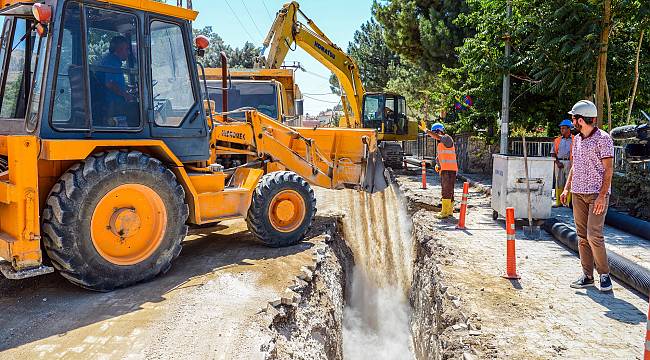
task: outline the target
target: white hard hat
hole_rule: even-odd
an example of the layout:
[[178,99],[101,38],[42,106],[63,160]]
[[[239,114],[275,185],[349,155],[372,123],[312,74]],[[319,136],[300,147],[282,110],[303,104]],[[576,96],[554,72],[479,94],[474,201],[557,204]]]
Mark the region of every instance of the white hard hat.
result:
[[581,100],[574,105],[572,109],[568,114],[574,115],[578,115],[589,118],[596,118],[598,114],[597,115],[597,110],[596,106],[593,102],[586,100]]

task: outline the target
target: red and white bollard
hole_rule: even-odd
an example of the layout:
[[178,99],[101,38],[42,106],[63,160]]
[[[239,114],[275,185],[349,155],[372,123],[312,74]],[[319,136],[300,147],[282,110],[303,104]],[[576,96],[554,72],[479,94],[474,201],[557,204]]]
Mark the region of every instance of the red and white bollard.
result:
[[461,203],[459,221],[457,226],[455,228],[463,230],[467,228],[465,228],[465,222],[468,202],[469,182],[464,182],[463,189],[462,199]]
[[517,273],[516,268],[515,237],[516,232],[515,227],[515,221],[514,210],[513,206],[506,209],[506,230],[507,236],[506,273],[503,277],[507,279],[520,279],[520,277]]
[[422,182],[422,189],[427,189],[426,174],[426,163],[424,159],[423,159],[421,163]]

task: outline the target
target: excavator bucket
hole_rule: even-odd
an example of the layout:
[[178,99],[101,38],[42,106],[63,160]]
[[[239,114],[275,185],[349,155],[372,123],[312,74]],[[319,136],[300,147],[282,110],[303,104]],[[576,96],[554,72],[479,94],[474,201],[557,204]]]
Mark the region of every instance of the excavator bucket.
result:
[[388,179],[389,177],[386,169],[384,165],[380,151],[377,150],[369,154],[367,158],[367,162],[365,170],[365,174],[362,185],[362,189],[369,193],[383,192],[388,186]]

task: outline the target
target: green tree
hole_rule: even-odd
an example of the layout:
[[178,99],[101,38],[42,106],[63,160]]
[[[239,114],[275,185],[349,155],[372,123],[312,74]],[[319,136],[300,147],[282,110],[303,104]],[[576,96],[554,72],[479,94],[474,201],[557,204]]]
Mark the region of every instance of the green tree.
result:
[[361,25],[360,29],[355,32],[353,41],[349,43],[347,53],[358,63],[360,75],[366,91],[383,91],[391,77],[389,67],[399,65],[399,58],[396,53],[389,48],[384,40],[384,32],[382,27],[372,19]]
[[[347,52],[355,61],[359,67],[359,71],[362,82],[366,91],[383,91],[391,78],[391,73],[389,69],[393,66],[399,64],[399,56],[387,46],[384,40],[383,27],[372,19],[361,25],[360,29],[355,31],[354,37],[353,41],[348,44]],[[333,73],[329,80],[331,92],[340,96],[341,92],[338,80]]]
[[375,0],[373,7],[374,14],[379,22],[385,29],[385,40],[387,45],[402,57],[422,67],[428,71],[440,71],[443,65],[450,66],[455,66],[459,60],[454,49],[462,44],[464,39],[472,34],[472,28],[459,26],[457,22],[458,17],[468,12],[467,0],[445,0],[441,1],[427,0]]
[[225,52],[228,58],[229,67],[235,67],[252,68],[261,49],[255,47],[252,43],[246,42],[242,48],[233,48],[225,43],[221,37],[215,32],[213,30],[212,26],[207,26],[201,29],[193,29],[194,36],[202,35],[207,37],[210,43],[203,57],[198,59],[205,67],[220,67],[221,65],[220,55],[221,51]]
[[[412,101],[412,106],[421,107],[423,93],[429,106],[454,122],[459,129],[491,128],[498,122],[501,105],[502,76],[508,71],[512,74],[511,99],[511,120],[513,127],[531,130],[546,126],[552,134],[556,133],[557,123],[567,116],[566,112],[577,100],[594,97],[596,90],[597,61],[603,24],[603,0],[512,0],[513,13],[511,18],[506,18],[506,0],[476,0],[440,2],[408,0],[376,1],[375,9],[379,22],[385,27],[386,43],[404,59],[409,60],[413,71],[401,72],[389,82],[390,86],[407,92]],[[648,28],[648,7],[639,0],[613,0],[612,5],[612,24],[607,53],[607,77],[612,103],[612,113],[615,125],[624,121],[632,90],[636,52],[641,31]],[[640,74],[635,109],[648,109],[650,100],[646,89],[650,88],[650,68],[649,64],[650,41],[642,43],[640,62]],[[475,103],[469,111],[453,112],[453,104],[463,95],[471,95]],[[434,23],[443,31],[432,31],[428,39],[440,38],[447,30],[450,35],[447,40],[423,41],[423,30]],[[441,8],[446,6],[450,11],[449,20],[436,20]],[[504,58],[504,45],[506,38],[514,50],[509,58]]]

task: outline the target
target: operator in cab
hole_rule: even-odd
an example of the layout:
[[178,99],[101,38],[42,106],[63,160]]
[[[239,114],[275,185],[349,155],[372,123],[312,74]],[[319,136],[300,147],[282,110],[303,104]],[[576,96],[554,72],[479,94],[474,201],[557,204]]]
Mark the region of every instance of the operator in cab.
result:
[[130,43],[126,37],[119,35],[112,38],[110,42],[109,52],[102,57],[99,63],[101,70],[96,73],[99,84],[103,89],[104,103],[102,117],[106,126],[116,127],[127,127],[131,126],[129,119],[133,113],[133,111],[137,111],[137,106],[133,106],[135,99],[133,95],[129,94],[124,74],[122,70],[122,64],[128,59],[130,52]]

